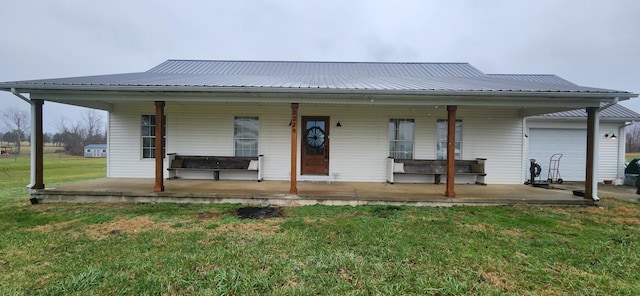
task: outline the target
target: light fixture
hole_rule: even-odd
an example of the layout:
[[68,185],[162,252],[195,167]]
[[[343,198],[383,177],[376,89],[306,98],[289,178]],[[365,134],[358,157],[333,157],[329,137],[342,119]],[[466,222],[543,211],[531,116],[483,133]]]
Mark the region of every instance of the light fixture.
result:
[[609,138],[613,140],[616,140],[617,139],[617,135],[616,137],[615,133],[610,133],[612,134],[607,133],[605,134],[604,135],[605,138]]
[[290,121],[288,125],[288,126],[292,126],[292,121]]
[[617,137],[615,134],[612,134],[610,138],[610,139],[614,140],[618,138]]
[[336,125],[336,127],[342,127],[341,123],[339,120]]

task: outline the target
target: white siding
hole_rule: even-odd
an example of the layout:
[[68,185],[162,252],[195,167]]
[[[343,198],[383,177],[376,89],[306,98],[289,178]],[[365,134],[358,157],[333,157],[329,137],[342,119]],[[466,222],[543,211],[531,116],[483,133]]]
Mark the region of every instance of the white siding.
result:
[[[530,121],[526,124],[529,128],[529,147],[528,158],[536,158],[542,167],[542,176],[544,180],[547,176],[549,164],[549,159],[553,153],[563,153],[559,169],[563,181],[584,181],[585,177],[586,155],[586,121],[554,121],[542,122]],[[598,181],[617,179],[624,157],[624,149],[620,149],[620,145],[623,145],[624,134],[620,134],[620,123],[614,123],[600,122],[599,140]],[[616,133],[617,139],[610,139],[612,133]],[[524,169],[529,171],[528,166]]]
[[129,104],[115,105],[114,110],[109,113],[109,136],[108,143],[109,147],[108,170],[107,177],[144,178],[153,178],[155,166],[153,159],[142,159],[140,146],[141,144],[140,127],[142,114],[155,114],[155,107],[153,102],[146,104]]
[[518,115],[518,110],[500,109],[459,108],[457,118],[463,120],[463,159],[487,158],[485,169],[487,175],[485,179],[487,184],[522,184],[521,176],[522,158],[522,136],[522,120]]
[[[447,119],[446,107],[414,107],[351,105],[322,105],[300,104],[299,116],[330,116],[330,176],[298,176],[299,180],[350,181],[384,182],[386,178],[389,133],[388,127],[390,118],[415,118],[415,159],[432,159],[436,157],[436,123],[438,119]],[[259,153],[264,155],[264,180],[288,180],[290,175],[290,129],[289,125],[291,110],[289,104],[187,104],[168,103],[165,109],[167,120],[167,153],[205,155],[233,155],[233,116],[258,116],[260,127]],[[516,110],[486,108],[458,107],[457,118],[463,120],[462,153],[463,159],[486,158],[487,184],[521,184],[523,151],[522,130],[522,121]],[[140,114],[154,114],[155,106],[151,102],[146,104],[135,104],[118,105],[110,115],[109,143],[110,147],[109,177],[154,177],[154,160],[140,158]],[[338,120],[343,127],[335,127]],[[300,138],[296,146],[300,148]]]

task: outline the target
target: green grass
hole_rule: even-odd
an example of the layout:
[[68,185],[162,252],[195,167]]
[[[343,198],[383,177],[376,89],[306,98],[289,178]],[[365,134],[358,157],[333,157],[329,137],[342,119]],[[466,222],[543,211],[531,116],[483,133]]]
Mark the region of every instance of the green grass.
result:
[[[0,294],[5,295],[394,295],[498,295],[506,294],[639,295],[640,289],[640,208],[637,204],[604,198],[598,207],[474,207],[426,208],[374,206],[360,207],[338,207],[316,206],[284,209],[285,217],[260,220],[239,220],[233,212],[239,205],[166,204],[52,204],[30,205],[24,186],[29,181],[28,158],[0,159],[0,169],[7,168],[10,176],[0,173]],[[105,160],[50,156],[45,159],[45,183],[50,184],[104,176]]]

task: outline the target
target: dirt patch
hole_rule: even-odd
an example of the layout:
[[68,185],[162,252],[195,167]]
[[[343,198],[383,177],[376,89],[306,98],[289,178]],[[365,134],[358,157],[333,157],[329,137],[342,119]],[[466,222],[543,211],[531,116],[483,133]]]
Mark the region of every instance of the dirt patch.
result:
[[630,225],[634,224],[636,225],[640,225],[640,218],[638,218],[632,217],[634,218],[628,217],[618,217],[616,218],[612,218],[611,220],[616,223],[622,224],[626,224]]
[[482,284],[500,288],[505,292],[509,292],[516,291],[517,285],[513,280],[509,274],[503,270],[500,264],[508,264],[508,262],[495,262],[492,267],[487,267],[488,270],[484,270],[483,266],[478,266],[479,283]]
[[285,217],[284,215],[284,211],[282,208],[274,207],[243,207],[236,210],[238,218],[243,219],[255,219],[276,218],[281,218]]
[[516,237],[520,237],[526,234],[526,231],[522,229],[507,229],[505,230],[501,230],[500,232],[502,235]]
[[324,225],[325,224],[329,223],[329,220],[324,218],[314,219],[312,219],[308,217],[304,217],[304,222],[307,224],[311,224],[320,223]]
[[197,214],[197,216],[196,218],[201,220],[216,219],[223,215],[227,214],[231,214],[236,213],[233,211],[227,211],[223,212],[206,212]]
[[606,213],[607,211],[607,209],[603,207],[585,207],[578,210],[578,213],[584,213],[599,214]]
[[626,206],[618,206],[614,208],[611,211],[616,214],[628,216],[638,216],[639,214],[637,209],[635,208],[630,207]]
[[72,220],[58,223],[54,223],[43,225],[36,226],[31,230],[36,231],[42,233],[46,233],[54,231],[58,231],[67,229],[71,228],[72,225],[79,222],[81,220],[77,219]]
[[235,232],[245,234],[252,234],[256,233],[261,234],[271,234],[276,233],[280,231],[280,227],[278,224],[282,221],[279,219],[274,220],[265,220],[258,223],[231,223],[222,225],[218,227],[214,230],[214,235],[221,235],[226,234],[230,232]]
[[488,226],[485,224],[464,224],[463,226],[473,231],[479,232],[483,232],[487,230]]
[[129,219],[117,215],[112,222],[92,225],[86,228],[85,232],[90,238],[97,239],[103,239],[112,236],[124,233],[129,234],[134,234],[156,230],[170,231],[172,230],[170,224],[162,223],[158,223],[149,217],[141,216]]

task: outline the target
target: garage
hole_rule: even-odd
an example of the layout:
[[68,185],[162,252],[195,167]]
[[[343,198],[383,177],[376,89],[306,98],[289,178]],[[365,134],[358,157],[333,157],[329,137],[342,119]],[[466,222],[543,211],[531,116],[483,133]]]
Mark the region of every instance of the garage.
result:
[[542,167],[541,177],[545,181],[548,176],[549,164],[551,156],[556,153],[562,153],[563,155],[560,161],[559,171],[561,176],[564,181],[584,181],[585,177],[586,147],[586,130],[582,129],[564,129],[542,128],[531,128],[529,131],[529,158],[536,159],[538,164]]

